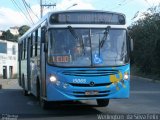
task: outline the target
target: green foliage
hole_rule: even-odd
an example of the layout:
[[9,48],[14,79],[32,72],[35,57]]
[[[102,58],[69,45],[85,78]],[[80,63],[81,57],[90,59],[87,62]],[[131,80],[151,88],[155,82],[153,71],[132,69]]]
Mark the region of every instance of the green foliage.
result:
[[132,61],[135,65],[139,67],[142,72],[146,73],[150,73],[159,74],[160,76],[160,17],[158,13],[157,8],[160,8],[160,6],[156,6],[156,7],[147,9],[150,12],[146,13],[145,12],[145,17],[142,19],[140,19],[133,24],[129,27],[129,33],[132,38],[133,38],[134,42],[134,50],[132,54]]
[[26,25],[24,25],[20,27],[18,31],[19,31],[19,35],[22,36],[30,27]]
[[14,35],[9,31],[11,30],[3,31],[2,36],[0,36],[0,39],[5,40],[16,42],[18,41],[18,37],[22,36],[30,27],[26,25],[21,26],[18,30],[19,34],[20,35]]
[[6,30],[8,31],[3,31],[2,36],[1,35],[0,39],[5,40],[12,41],[16,42],[18,38],[18,36],[14,36],[10,31],[11,30]]

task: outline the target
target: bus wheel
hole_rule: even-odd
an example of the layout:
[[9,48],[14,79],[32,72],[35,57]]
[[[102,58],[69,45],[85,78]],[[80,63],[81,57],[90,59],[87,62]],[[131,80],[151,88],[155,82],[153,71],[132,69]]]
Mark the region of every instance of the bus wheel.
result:
[[97,103],[99,107],[104,107],[109,105],[109,99],[97,99]]
[[23,87],[23,92],[24,96],[28,96],[29,95],[27,89],[26,91]]
[[48,109],[48,105],[49,106],[48,104],[50,104],[45,100],[42,98],[41,99],[40,88],[39,81],[37,84],[37,98],[39,101],[40,106],[44,109]]
[[46,100],[45,100],[41,98],[40,99],[40,106],[44,109],[48,109],[49,107],[48,103],[49,104]]

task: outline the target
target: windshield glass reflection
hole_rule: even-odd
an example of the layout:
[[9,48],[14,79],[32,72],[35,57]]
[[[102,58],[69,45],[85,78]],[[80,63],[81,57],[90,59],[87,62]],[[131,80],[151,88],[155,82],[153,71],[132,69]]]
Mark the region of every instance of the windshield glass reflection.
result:
[[[48,62],[57,66],[73,67],[80,66],[84,67],[87,66],[111,66],[124,65],[128,60],[126,42],[126,30],[120,29],[110,29],[105,41],[102,47],[101,48],[100,43],[103,37],[104,37],[105,29],[72,29],[74,30],[74,34],[70,30],[66,28],[67,29],[51,29],[49,33],[48,52]],[[76,37],[74,35],[75,33]]]

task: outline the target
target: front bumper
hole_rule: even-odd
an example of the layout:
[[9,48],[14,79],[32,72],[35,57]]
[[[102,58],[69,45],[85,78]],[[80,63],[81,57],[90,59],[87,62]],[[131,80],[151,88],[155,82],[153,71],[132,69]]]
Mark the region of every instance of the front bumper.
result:
[[130,88],[129,89],[130,83],[130,81],[126,80],[123,83],[123,85],[121,82],[117,83],[118,84],[112,83],[112,84],[107,86],[89,87],[80,87],[69,85],[68,85],[65,89],[63,85],[57,86],[55,84],[51,84],[53,83],[47,85],[47,101],[57,101],[74,100],[86,100],[103,99],[115,99],[124,98],[128,98],[130,93],[129,94]]

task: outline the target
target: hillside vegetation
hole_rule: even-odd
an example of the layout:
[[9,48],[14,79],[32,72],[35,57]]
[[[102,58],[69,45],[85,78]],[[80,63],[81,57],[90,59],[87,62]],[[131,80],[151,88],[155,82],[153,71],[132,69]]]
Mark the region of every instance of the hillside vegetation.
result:
[[143,13],[143,17],[137,21],[132,24],[128,29],[129,29],[129,33],[131,37],[134,41],[134,52],[133,50],[131,61],[133,68],[135,68],[140,72],[145,75],[154,75],[159,77],[160,75],[160,6],[155,6],[157,7],[150,8],[147,10],[148,11]]

